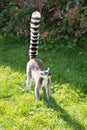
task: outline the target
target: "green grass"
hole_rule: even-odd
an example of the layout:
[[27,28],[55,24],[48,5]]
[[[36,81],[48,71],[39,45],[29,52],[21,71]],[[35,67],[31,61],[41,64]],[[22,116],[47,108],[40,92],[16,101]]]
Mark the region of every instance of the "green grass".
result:
[[43,62],[45,67],[50,67],[51,71],[52,82],[51,89],[51,97],[48,103],[46,100],[45,95],[42,91],[41,94],[41,100],[39,101],[35,99],[34,93],[31,94],[26,91],[26,87],[25,83],[26,79],[26,64],[28,60],[28,42],[24,43],[10,36],[4,36],[0,35],[0,130],[87,130],[87,95],[86,97],[87,91],[87,49],[85,48],[71,48],[71,49],[59,46],[58,45],[57,43],[50,45],[50,43],[43,43],[43,42],[39,44],[39,56]]

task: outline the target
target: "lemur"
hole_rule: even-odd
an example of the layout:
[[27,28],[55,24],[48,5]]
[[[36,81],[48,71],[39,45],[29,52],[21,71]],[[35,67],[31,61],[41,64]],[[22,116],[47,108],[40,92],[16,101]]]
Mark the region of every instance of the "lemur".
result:
[[44,86],[46,89],[46,97],[48,101],[50,97],[50,87],[51,83],[50,70],[49,68],[45,69],[44,69],[42,61],[38,58],[38,48],[39,36],[39,32],[40,22],[41,14],[37,11],[36,11],[32,13],[30,25],[30,42],[29,55],[30,59],[27,64],[26,70],[27,74],[27,78],[26,82],[27,88],[30,92],[31,91],[31,87],[33,79],[35,82],[35,95],[37,99],[40,99],[40,88],[42,88]]

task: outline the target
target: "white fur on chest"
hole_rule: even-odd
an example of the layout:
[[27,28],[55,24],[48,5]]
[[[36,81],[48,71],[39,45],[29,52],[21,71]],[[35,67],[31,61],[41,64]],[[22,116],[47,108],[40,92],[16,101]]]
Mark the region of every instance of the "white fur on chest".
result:
[[48,78],[44,78],[42,82],[42,87],[46,87],[48,83]]

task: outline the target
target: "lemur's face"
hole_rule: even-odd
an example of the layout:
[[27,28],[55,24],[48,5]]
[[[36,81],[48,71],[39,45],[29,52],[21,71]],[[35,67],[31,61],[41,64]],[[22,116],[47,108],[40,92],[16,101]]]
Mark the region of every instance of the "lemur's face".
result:
[[44,70],[40,72],[42,78],[46,78],[50,76],[50,69],[49,68],[46,70]]

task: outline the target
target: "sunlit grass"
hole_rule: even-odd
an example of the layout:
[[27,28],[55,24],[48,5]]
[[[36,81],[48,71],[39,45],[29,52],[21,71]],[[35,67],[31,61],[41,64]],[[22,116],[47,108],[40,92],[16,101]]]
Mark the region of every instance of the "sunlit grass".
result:
[[86,59],[87,57],[86,50],[74,50],[72,49],[69,53],[69,49],[59,48],[58,46],[54,47],[54,45],[51,45],[51,46],[47,43],[48,48],[44,45],[39,47],[39,56],[42,60],[45,66],[46,67],[50,66],[51,72],[52,81],[51,90],[51,97],[48,103],[43,92],[41,94],[41,100],[39,101],[35,99],[34,93],[31,93],[31,94],[27,92],[25,83],[26,77],[26,65],[28,58],[28,43],[25,44],[25,43],[18,41],[17,42],[15,38],[7,37],[9,38],[0,36],[0,91],[0,130],[86,130],[87,128],[87,98],[86,94],[87,90],[86,86],[87,84],[86,78],[87,74],[86,64],[87,60]]

